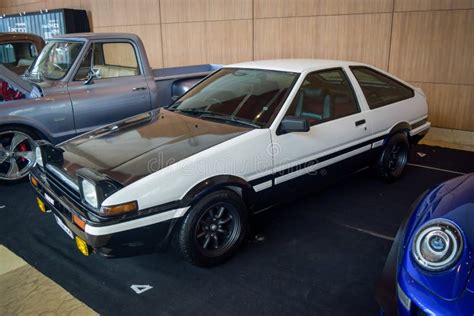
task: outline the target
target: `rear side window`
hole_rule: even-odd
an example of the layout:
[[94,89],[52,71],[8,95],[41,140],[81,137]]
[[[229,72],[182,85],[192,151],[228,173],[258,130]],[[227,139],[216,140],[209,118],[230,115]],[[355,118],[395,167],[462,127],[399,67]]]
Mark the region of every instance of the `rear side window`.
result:
[[350,67],[362,90],[370,108],[373,109],[397,102],[403,100],[408,99],[414,96],[414,91],[410,88],[401,83],[378,72],[372,69],[364,67]]
[[16,56],[14,48],[12,44],[2,44],[4,45],[0,45],[0,63],[3,64],[11,64],[16,62]]

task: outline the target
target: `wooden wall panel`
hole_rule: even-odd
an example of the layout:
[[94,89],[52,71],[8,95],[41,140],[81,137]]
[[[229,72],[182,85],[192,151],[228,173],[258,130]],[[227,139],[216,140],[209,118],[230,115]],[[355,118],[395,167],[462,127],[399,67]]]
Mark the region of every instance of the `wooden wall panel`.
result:
[[395,11],[407,11],[430,10],[436,10],[459,9],[465,9],[474,8],[474,0],[395,0]]
[[288,58],[318,58],[341,59],[365,62],[375,65],[383,69],[387,68],[388,61],[391,14],[372,14],[370,15],[355,15],[325,16],[302,18],[290,18],[260,19],[255,21],[255,59]]
[[45,8],[44,3],[44,2],[36,1],[38,2],[34,2],[12,6],[4,7],[2,12],[0,12],[2,14],[17,14],[21,12],[27,12],[38,11]]
[[307,16],[345,14],[376,13],[391,12],[393,7],[393,0],[307,0],[255,0],[255,18],[282,17]]
[[474,105],[474,0],[133,0],[0,0],[0,13],[5,14],[66,7],[87,9],[94,32],[129,32],[138,34],[144,42],[152,67],[188,65],[203,63],[231,63],[253,59],[290,58],[328,58],[361,61],[386,69],[424,89],[429,101],[430,118],[434,126],[474,131]]
[[223,20],[246,19],[252,19],[252,0],[161,0],[162,19],[163,23],[184,22],[207,21]]
[[160,25],[149,25],[127,26],[103,27],[96,27],[94,32],[123,32],[134,33],[140,36],[144,44],[151,66],[155,68],[162,67],[163,63],[161,41],[161,34]]
[[62,8],[79,9],[83,9],[82,5],[81,0],[46,0],[44,1],[45,5],[44,7],[48,9]]
[[92,12],[93,22],[94,26],[98,27],[109,26],[131,25],[160,24],[160,14],[159,1],[155,0],[136,0],[132,1],[128,0],[91,0],[90,7]]
[[407,80],[427,82],[469,84],[474,84],[474,60],[473,56],[474,48],[474,10],[459,10],[455,11],[441,11],[396,13],[394,19],[390,60],[390,71]]
[[4,7],[17,6],[29,4],[34,3],[42,2],[44,0],[2,0],[1,2],[1,6]]
[[252,20],[233,20],[231,21],[205,22],[170,24],[163,24],[163,48],[164,62],[165,66],[174,66],[207,63],[223,63],[225,64],[248,60],[252,59]]
[[429,120],[432,122],[433,126],[463,130],[474,131],[474,113],[473,109],[474,101],[474,86],[470,85],[461,85],[439,84],[414,82],[413,84],[422,88],[427,96],[429,107]]

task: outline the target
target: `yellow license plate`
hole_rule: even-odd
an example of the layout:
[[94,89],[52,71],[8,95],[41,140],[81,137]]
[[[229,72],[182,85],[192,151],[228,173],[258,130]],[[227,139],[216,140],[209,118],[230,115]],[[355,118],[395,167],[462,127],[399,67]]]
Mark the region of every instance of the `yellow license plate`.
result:
[[46,211],[46,207],[43,201],[38,197],[36,197],[36,201],[39,208],[41,212],[45,213]]
[[87,243],[79,237],[77,236],[75,236],[75,240],[77,249],[85,256],[89,256],[89,249]]

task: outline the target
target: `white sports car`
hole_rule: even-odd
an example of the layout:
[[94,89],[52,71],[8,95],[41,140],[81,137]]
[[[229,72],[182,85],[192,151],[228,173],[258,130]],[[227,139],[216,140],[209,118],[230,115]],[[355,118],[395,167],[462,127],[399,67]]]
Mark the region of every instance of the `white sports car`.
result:
[[75,242],[79,250],[86,255],[93,251],[107,256],[140,246],[164,244],[171,239],[183,256],[193,264],[208,266],[220,263],[232,255],[245,238],[248,217],[266,194],[286,182],[310,174],[316,181],[330,179],[333,172],[348,164],[354,168],[371,165],[384,180],[392,181],[400,177],[407,163],[411,143],[418,141],[429,129],[426,99],[422,91],[375,67],[353,62],[325,60],[267,60],[229,65],[207,77],[169,107],[146,113],[109,125],[56,146],[40,141],[36,154],[39,159],[31,174],[31,182],[37,193],[39,207],[45,212],[51,210],[58,223]]

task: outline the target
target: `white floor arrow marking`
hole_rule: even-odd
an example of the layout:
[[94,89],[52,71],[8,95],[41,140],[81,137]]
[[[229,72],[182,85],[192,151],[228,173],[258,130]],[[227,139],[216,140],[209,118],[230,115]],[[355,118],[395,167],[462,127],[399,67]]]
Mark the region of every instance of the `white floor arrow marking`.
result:
[[141,294],[153,288],[152,286],[148,285],[131,285],[131,289],[137,293],[135,294]]

